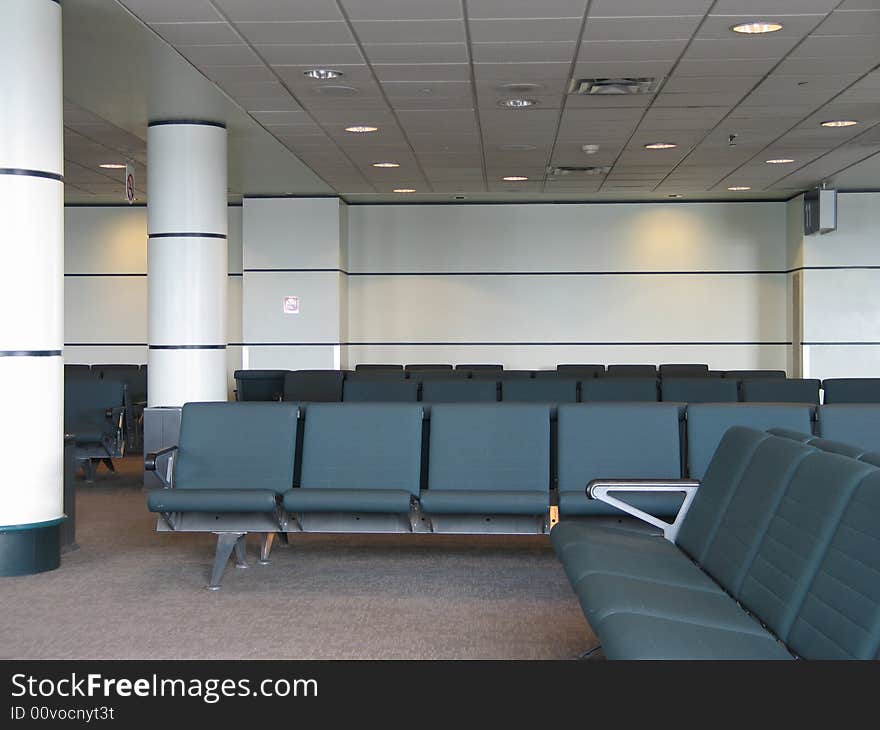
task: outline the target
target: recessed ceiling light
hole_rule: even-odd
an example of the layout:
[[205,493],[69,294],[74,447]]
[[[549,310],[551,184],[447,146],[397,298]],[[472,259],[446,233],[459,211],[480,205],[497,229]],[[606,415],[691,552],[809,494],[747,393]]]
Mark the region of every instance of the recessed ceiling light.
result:
[[342,72],[335,70],[323,68],[315,68],[304,72],[304,75],[309,78],[321,80],[326,80],[339,78],[344,75]]
[[795,159],[787,158],[777,158],[773,159],[769,159],[765,161],[768,164],[784,164],[793,163]]
[[655,142],[655,143],[644,144],[645,149],[654,150],[658,150],[669,149],[677,147],[677,143],[665,142]]
[[502,178],[505,181],[524,181],[528,180],[528,176],[506,176]]
[[373,126],[361,125],[356,125],[344,128],[346,132],[355,133],[369,133],[378,131],[378,127]]
[[415,193],[417,189],[409,188],[397,188],[392,191],[395,193]]
[[685,197],[681,194],[669,194],[668,197],[670,198],[674,198],[676,199]]
[[533,99],[521,98],[511,98],[498,101],[500,105],[507,108],[513,108],[517,109],[530,107],[536,105],[537,101]]
[[759,21],[754,21],[735,25],[730,28],[733,32],[744,34],[760,34],[776,32],[782,29],[783,25],[777,22]]
[[847,127],[857,125],[859,121],[853,120],[830,120],[821,122],[821,126],[826,127],[830,127],[834,128],[839,127]]
[[731,186],[727,188],[730,191],[746,191],[751,189],[751,187],[749,186]]
[[119,163],[102,163],[98,166],[105,169],[126,169],[126,165]]
[[536,149],[536,145],[532,144],[522,143],[512,143],[508,144],[503,144],[499,146],[499,149],[506,151],[531,151]]
[[372,163],[372,166],[378,168],[396,168],[400,167],[399,163],[393,162],[379,162],[375,163]]

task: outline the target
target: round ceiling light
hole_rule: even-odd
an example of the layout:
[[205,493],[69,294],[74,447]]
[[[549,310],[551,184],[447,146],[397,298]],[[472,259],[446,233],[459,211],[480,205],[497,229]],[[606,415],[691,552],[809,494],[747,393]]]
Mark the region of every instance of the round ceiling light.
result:
[[502,180],[507,181],[527,181],[529,177],[525,176],[506,176],[502,178]]
[[393,162],[379,162],[375,163],[372,163],[372,166],[378,168],[396,168],[400,167],[399,163]]
[[354,126],[345,127],[345,131],[351,133],[369,133],[378,131],[378,127],[366,125],[354,125]]
[[751,187],[749,186],[731,186],[727,188],[727,190],[732,191],[746,191],[751,189]]
[[102,163],[98,165],[100,168],[109,169],[126,169],[127,166],[125,164],[117,163]]
[[735,25],[730,28],[733,32],[744,34],[762,34],[771,33],[779,31],[783,28],[782,24],[776,22],[764,21],[755,21]]
[[397,188],[392,191],[395,193],[415,193],[417,189],[409,188]]
[[360,91],[354,87],[341,85],[324,85],[317,88],[318,93],[328,96],[347,97],[357,95]]
[[536,149],[536,145],[532,144],[522,143],[512,143],[508,144],[499,145],[499,149],[506,151],[532,151]]
[[776,158],[772,159],[769,159],[765,161],[768,164],[787,164],[792,163],[796,160],[789,158]]
[[310,69],[304,72],[304,75],[309,78],[321,80],[327,80],[339,78],[345,75],[341,72],[336,70],[324,68],[313,68],[315,69]]
[[678,147],[676,143],[666,142],[656,142],[643,145],[645,149],[654,150],[661,150],[674,148]]

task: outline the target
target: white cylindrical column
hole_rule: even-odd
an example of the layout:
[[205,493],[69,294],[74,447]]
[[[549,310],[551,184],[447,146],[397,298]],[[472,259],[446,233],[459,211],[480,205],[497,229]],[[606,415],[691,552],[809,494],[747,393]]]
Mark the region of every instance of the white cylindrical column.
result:
[[149,351],[148,392],[149,406],[180,406],[189,401],[222,401],[227,399],[226,366],[227,252],[227,132],[223,123],[195,120],[159,120],[150,122],[148,129],[148,329]]
[[0,431],[0,462],[8,466],[0,482],[0,575],[18,575],[56,568],[59,561],[59,526],[63,519],[63,155],[61,5],[53,0],[4,0],[0,5],[0,45],[5,63],[0,79],[0,267]]

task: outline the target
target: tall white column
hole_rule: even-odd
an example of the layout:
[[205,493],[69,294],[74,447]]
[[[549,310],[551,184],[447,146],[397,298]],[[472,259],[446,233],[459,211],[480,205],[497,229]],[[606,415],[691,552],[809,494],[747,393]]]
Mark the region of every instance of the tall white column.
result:
[[0,484],[0,575],[16,575],[58,567],[58,527],[63,518],[62,456],[63,448],[63,131],[61,27],[61,6],[52,0],[4,0],[0,5],[0,44],[4,61],[0,81],[0,276],[0,382],[3,396],[0,405],[0,463],[6,465]]
[[148,392],[149,406],[180,406],[189,401],[221,401],[227,398],[226,370],[227,252],[227,136],[225,125],[217,122],[194,120],[158,120],[150,123],[148,130],[148,330],[149,352]]

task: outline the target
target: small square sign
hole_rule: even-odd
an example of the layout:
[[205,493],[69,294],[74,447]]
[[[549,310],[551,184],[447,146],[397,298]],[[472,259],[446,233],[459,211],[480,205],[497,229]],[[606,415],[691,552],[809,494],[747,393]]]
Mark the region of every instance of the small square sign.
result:
[[299,314],[300,312],[299,296],[285,296],[283,299],[283,314]]

